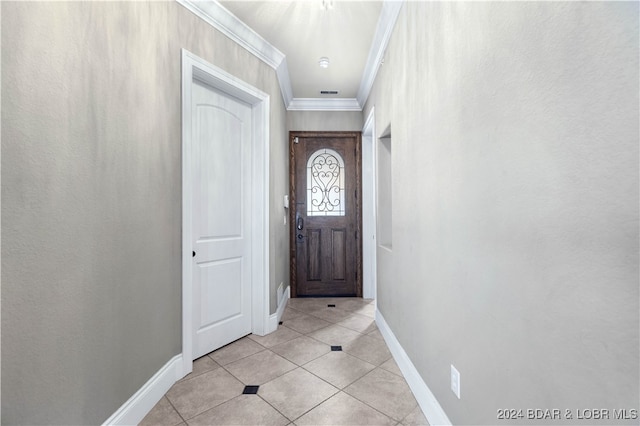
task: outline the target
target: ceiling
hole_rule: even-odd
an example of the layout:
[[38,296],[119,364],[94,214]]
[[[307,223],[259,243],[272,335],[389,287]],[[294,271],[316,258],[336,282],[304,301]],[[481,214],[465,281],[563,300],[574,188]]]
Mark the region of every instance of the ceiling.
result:
[[[273,68],[276,72],[285,105],[288,110],[322,110],[361,111],[368,96],[404,0],[265,0],[261,1],[241,0],[176,0],[181,4]],[[329,59],[329,68],[320,68],[319,61],[322,56]],[[325,95],[320,92],[325,90],[339,93]]]
[[[221,0],[222,6],[227,9],[285,55],[294,98],[316,98],[321,97],[344,98],[356,98],[382,7],[382,1],[345,1],[335,0],[328,4],[328,0],[284,1],[251,1]],[[330,63],[328,68],[324,69],[319,66],[320,57],[327,57]],[[338,95],[321,95],[320,90],[338,90]]]

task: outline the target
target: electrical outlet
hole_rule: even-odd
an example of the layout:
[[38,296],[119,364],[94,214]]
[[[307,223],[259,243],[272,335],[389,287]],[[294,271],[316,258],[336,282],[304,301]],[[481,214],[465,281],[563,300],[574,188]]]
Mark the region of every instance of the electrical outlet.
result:
[[452,392],[456,395],[459,400],[460,398],[460,374],[458,370],[452,365],[451,366],[451,388]]

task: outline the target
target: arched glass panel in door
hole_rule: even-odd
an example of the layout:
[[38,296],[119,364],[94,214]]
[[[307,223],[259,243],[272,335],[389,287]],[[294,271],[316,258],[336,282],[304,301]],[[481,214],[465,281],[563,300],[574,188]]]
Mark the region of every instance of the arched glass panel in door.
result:
[[312,154],[307,163],[307,216],[345,216],[345,178],[344,161],[341,155],[337,152],[331,149],[320,149]]

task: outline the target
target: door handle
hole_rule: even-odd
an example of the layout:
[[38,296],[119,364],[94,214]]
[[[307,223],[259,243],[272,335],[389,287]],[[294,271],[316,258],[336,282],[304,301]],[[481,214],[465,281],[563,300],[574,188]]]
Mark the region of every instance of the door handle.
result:
[[297,228],[298,230],[302,230],[304,225],[302,217],[298,217],[297,222]]

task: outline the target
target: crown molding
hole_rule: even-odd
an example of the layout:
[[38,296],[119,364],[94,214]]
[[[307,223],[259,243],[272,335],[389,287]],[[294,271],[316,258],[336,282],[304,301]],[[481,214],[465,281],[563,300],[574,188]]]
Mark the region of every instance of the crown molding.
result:
[[274,69],[278,80],[284,104],[287,110],[298,111],[302,110],[317,111],[361,111],[369,95],[393,29],[404,0],[384,0],[381,12],[356,98],[294,98],[291,82],[285,55],[215,0],[204,1],[192,0],[176,0],[177,2]]
[[293,98],[288,107],[287,110],[294,111],[362,111],[362,107],[355,98]]
[[381,12],[369,53],[361,81],[356,98],[363,109],[370,93],[378,71],[384,57],[384,54],[399,14],[405,0],[384,0]]
[[292,88],[287,62],[285,57],[277,68],[276,67],[276,72],[283,99],[284,104],[287,110],[293,99],[293,93]]
[[180,4],[201,18],[228,37],[246,49],[260,59],[276,70],[286,56],[257,33],[216,1],[175,0]]
[[273,68],[276,72],[285,107],[289,105],[293,97],[292,88],[285,55],[215,0],[206,1],[188,0],[176,0],[176,1],[258,58]]

